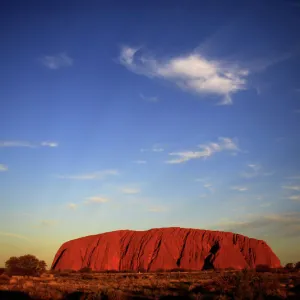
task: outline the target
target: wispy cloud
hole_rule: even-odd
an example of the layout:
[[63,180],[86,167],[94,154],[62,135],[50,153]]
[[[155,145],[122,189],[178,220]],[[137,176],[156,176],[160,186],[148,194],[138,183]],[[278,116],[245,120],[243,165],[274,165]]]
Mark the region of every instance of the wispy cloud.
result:
[[204,188],[209,190],[209,191],[213,193],[214,191],[213,185],[211,183],[207,183],[203,185]]
[[300,180],[300,174],[299,176],[295,175],[297,176],[292,176],[286,177],[286,179],[293,180]]
[[68,203],[67,207],[72,210],[73,210],[77,209],[78,205],[79,204],[72,203]]
[[143,49],[127,46],[123,46],[120,53],[119,62],[129,70],[137,74],[143,75],[152,78],[160,78],[174,82],[179,87],[185,90],[198,94],[222,96],[223,101],[219,104],[232,104],[231,95],[240,91],[246,89],[247,79],[250,71],[241,68],[235,63],[228,62],[206,58],[196,50],[188,53],[167,59],[158,59],[141,53]]
[[138,164],[145,164],[148,162],[145,160],[136,160],[134,161],[133,162],[133,163]]
[[58,143],[57,142],[45,141],[46,142],[42,142],[41,145],[41,146],[48,147],[53,147],[51,148],[55,147],[58,147]]
[[256,230],[278,237],[283,237],[300,236],[300,212],[287,212],[279,214],[257,215],[250,216],[250,219],[241,221],[225,221],[213,226],[214,229],[230,231],[235,232],[251,232],[252,234]]
[[116,170],[104,170],[102,171],[98,171],[90,173],[74,175],[58,175],[57,177],[61,179],[82,180],[100,180],[104,179],[109,176],[112,176],[119,175],[119,172]]
[[0,172],[3,172],[8,171],[8,167],[6,165],[2,164],[0,164]]
[[39,59],[39,60],[43,65],[49,69],[54,70],[61,69],[59,68],[65,67],[69,67],[73,65],[73,59],[65,53],[58,53],[60,54],[52,55],[46,55],[40,58]]
[[300,195],[293,195],[289,197],[287,198],[294,201],[300,201]]
[[167,208],[163,206],[151,206],[153,207],[149,207],[148,210],[147,208],[148,212],[152,212],[157,213],[166,212],[167,210]]
[[172,152],[168,154],[171,156],[177,156],[177,158],[165,161],[167,162],[165,163],[172,164],[178,164],[186,162],[193,159],[198,159],[203,158],[205,159],[219,152],[224,151],[236,152],[240,150],[239,149],[237,143],[237,142],[230,138],[224,137],[219,137],[218,142],[199,145],[198,148],[202,149],[200,150],[202,151],[190,151]]
[[260,176],[270,176],[274,175],[275,172],[265,172],[260,164],[254,164],[252,163],[247,165],[248,170],[242,173],[241,172],[241,177],[249,179]]
[[29,241],[30,240],[26,237],[21,235],[8,232],[0,232],[0,235],[3,236],[15,238]]
[[140,193],[140,189],[136,188],[124,187],[126,188],[122,188],[121,191],[123,194],[130,194],[128,195],[136,194]]
[[8,140],[6,141],[0,141],[0,147],[25,147],[29,148],[46,147],[58,147],[58,143],[53,141],[44,141],[39,143],[35,143],[27,141],[20,141],[12,140]]
[[300,184],[299,186],[295,185],[290,185],[288,186],[282,186],[283,189],[292,190],[296,191],[300,191]]
[[141,148],[140,151],[143,152],[151,151],[154,152],[163,152],[164,150],[164,148],[159,144],[155,144],[149,149],[145,148]]
[[95,196],[87,198],[87,201],[86,199],[85,204],[89,204],[98,203],[98,204],[100,203],[104,203],[109,202],[109,199],[105,197],[99,196]]
[[150,102],[158,102],[161,100],[156,96],[146,96],[142,94],[140,94],[140,98],[145,101]]
[[292,112],[299,114],[300,114],[300,109],[297,109]]
[[248,188],[243,186],[235,186],[231,187],[231,189],[236,191],[243,192],[248,190]]

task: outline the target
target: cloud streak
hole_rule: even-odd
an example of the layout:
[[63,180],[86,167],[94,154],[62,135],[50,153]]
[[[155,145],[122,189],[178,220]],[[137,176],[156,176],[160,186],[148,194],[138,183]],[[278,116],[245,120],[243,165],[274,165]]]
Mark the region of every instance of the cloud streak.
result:
[[291,190],[296,191],[300,191],[300,186],[292,185],[288,186],[282,186],[283,189]]
[[241,221],[229,221],[220,223],[212,227],[215,229],[230,231],[235,232],[250,232],[253,234],[256,230],[264,233],[270,235],[277,237],[289,237],[300,236],[300,212],[288,212],[279,214],[260,215],[256,215],[252,216],[249,220]]
[[202,158],[206,159],[211,156],[219,152],[225,151],[234,152],[240,151],[237,144],[233,139],[225,137],[219,137],[218,142],[204,144],[197,146],[202,150],[198,151],[190,151],[172,152],[168,154],[171,156],[177,156],[177,158],[171,159],[166,161],[166,163],[171,164],[180,164],[194,159],[198,159]]
[[141,152],[146,152],[150,151],[155,152],[163,152],[165,150],[160,144],[157,144],[153,145],[150,149],[146,148],[144,148],[140,149]]
[[10,147],[22,147],[29,148],[48,147],[52,147],[50,148],[58,147],[58,143],[53,141],[44,141],[39,143],[35,143],[27,141],[22,141],[10,140],[2,141],[4,140],[0,141],[0,146],[1,148]]
[[149,212],[155,213],[159,213],[166,212],[167,210],[167,208],[163,206],[152,206],[154,207],[150,207],[146,210]]
[[300,195],[293,195],[289,197],[287,198],[294,201],[300,201]]
[[65,67],[71,67],[73,64],[73,59],[65,53],[58,53],[60,54],[52,55],[46,55],[40,58],[39,59],[40,63],[50,70],[56,70]]
[[231,187],[231,189],[236,191],[243,192],[247,191],[249,189],[247,187],[241,186],[233,186],[235,187]]
[[21,235],[8,232],[0,232],[0,235],[3,236],[15,238],[29,241],[30,240],[26,237]]
[[109,199],[105,197],[99,196],[95,196],[87,198],[87,201],[86,199],[85,204],[97,204],[109,202]]
[[241,173],[241,177],[248,179],[254,178],[260,176],[270,176],[274,175],[274,172],[264,172],[262,166],[259,164],[249,164],[247,165],[248,169],[246,172]]
[[141,191],[137,188],[130,188],[129,187],[121,189],[121,192],[124,194],[130,195],[139,194],[140,192]]
[[96,171],[96,172],[82,174],[74,175],[58,175],[57,177],[60,179],[80,180],[101,180],[106,178],[109,176],[114,176],[119,175],[119,172],[116,170],[111,169],[111,170]]
[[136,48],[128,46],[122,46],[118,62],[132,72],[152,78],[159,78],[173,82],[181,89],[202,95],[215,95],[223,97],[220,104],[227,105],[232,103],[231,95],[240,91],[246,89],[248,70],[240,68],[236,63],[224,62],[224,61],[208,59],[196,51],[168,59],[160,59],[142,54],[141,48]]
[[133,162],[133,163],[138,164],[145,164],[148,162],[145,160],[136,160],[134,161]]
[[151,102],[156,103],[154,102],[158,102],[161,100],[156,96],[145,96],[142,94],[140,94],[140,98],[145,101],[147,102]]

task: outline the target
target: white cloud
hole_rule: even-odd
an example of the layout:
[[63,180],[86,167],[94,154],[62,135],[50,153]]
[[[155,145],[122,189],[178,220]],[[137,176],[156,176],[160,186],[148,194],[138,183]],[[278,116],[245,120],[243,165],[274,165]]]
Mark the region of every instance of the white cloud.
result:
[[105,197],[99,196],[95,196],[87,198],[88,199],[84,202],[87,204],[98,203],[105,203],[109,201],[109,199]]
[[140,193],[140,190],[136,188],[132,188],[126,187],[128,188],[124,188],[120,191],[124,194],[136,194]]
[[41,146],[44,147],[57,147],[58,145],[58,143],[57,142],[49,141],[44,141],[39,143],[35,143],[27,141],[20,141],[12,140],[10,141],[0,141],[0,147],[19,147],[36,148]]
[[2,164],[0,164],[0,172],[8,171],[8,167],[6,165]]
[[66,206],[69,206],[67,207],[73,210],[75,210],[76,209],[78,205],[74,203],[70,203]]
[[0,235],[3,236],[15,238],[29,241],[30,240],[26,237],[21,235],[8,232],[0,232]]
[[300,186],[292,185],[294,186],[282,186],[283,189],[293,190],[296,191],[300,191]]
[[119,175],[119,172],[116,170],[104,170],[102,171],[98,171],[90,173],[75,175],[61,175],[57,176],[58,178],[63,179],[83,180],[94,180],[99,179],[97,180],[104,179],[109,176],[112,176]]
[[150,102],[158,102],[161,100],[156,96],[145,96],[142,94],[140,94],[140,98],[145,101]]
[[218,60],[213,60],[206,58],[199,53],[194,52],[164,60],[160,60],[153,57],[149,57],[140,54],[140,48],[133,48],[125,45],[121,50],[119,58],[119,62],[129,70],[137,74],[147,76],[151,78],[154,77],[165,79],[171,81],[184,90],[190,91],[199,94],[208,94],[220,96],[224,99],[220,104],[232,104],[231,95],[239,91],[246,89],[247,78],[249,71],[239,67],[235,64]]
[[247,187],[239,186],[233,186],[235,187],[231,187],[231,189],[236,191],[243,192],[248,190],[248,188]]
[[206,198],[208,196],[206,194],[202,194],[197,197],[199,198]]
[[48,147],[53,147],[51,148],[55,147],[58,147],[58,143],[57,142],[45,141],[41,143],[41,146]]
[[145,164],[148,162],[145,160],[135,160],[137,161],[133,161],[133,163],[140,164]]
[[51,55],[46,55],[40,58],[39,61],[46,67],[53,70],[56,70],[63,67],[69,67],[73,65],[73,59],[70,57],[65,53],[60,53],[60,54],[49,56]]
[[165,163],[172,164],[178,164],[186,162],[193,159],[207,158],[218,152],[225,151],[239,151],[237,144],[234,140],[229,138],[220,137],[218,138],[219,142],[219,143],[211,143],[200,145],[197,147],[203,150],[199,151],[192,151],[172,152],[168,154],[171,156],[177,156],[177,158],[165,161],[167,162]]
[[295,195],[288,197],[288,199],[295,201],[300,201],[300,195]]

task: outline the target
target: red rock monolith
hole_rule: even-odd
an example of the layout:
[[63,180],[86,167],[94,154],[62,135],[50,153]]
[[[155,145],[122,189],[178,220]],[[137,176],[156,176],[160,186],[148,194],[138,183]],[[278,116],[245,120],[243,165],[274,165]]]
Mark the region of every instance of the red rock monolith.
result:
[[263,265],[273,268],[281,267],[280,261],[268,245],[264,241],[251,238],[242,235],[229,232],[224,232],[194,229],[177,228],[174,227],[170,228],[161,228],[142,231],[121,230],[84,237],[69,241],[63,244],[59,249],[56,254],[51,267],[54,270],[63,270],[67,269],[78,270],[84,267],[88,267],[93,270],[140,271],[148,271],[180,269],[191,270],[218,269],[235,268],[233,269],[254,268],[259,265]]

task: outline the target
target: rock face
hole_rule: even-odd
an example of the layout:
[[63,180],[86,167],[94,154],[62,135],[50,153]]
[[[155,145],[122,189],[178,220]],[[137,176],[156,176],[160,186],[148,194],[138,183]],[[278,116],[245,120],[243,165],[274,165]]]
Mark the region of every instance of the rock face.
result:
[[123,271],[127,270],[142,271],[153,271],[161,269],[168,270],[180,268],[190,270],[199,270],[215,268],[219,269],[230,268],[238,269],[249,268],[254,268],[259,265],[266,265],[272,268],[276,268],[281,266],[280,261],[270,248],[264,241],[251,238],[241,235],[228,232],[209,231],[196,229],[172,228],[162,228],[145,231],[138,231],[122,230],[84,237],[69,241],[63,244],[57,252],[53,261],[51,268],[55,270],[62,270],[67,269],[78,270],[84,267],[89,267],[94,270],[114,270]]

